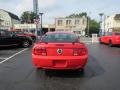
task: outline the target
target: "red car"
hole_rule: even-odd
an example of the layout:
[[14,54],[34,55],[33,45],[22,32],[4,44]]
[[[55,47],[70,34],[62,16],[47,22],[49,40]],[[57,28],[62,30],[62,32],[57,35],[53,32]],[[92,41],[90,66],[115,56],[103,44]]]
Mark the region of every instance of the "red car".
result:
[[32,49],[32,61],[34,65],[37,69],[43,68],[44,69],[55,69],[59,70],[70,69],[75,69],[80,70],[78,69],[84,70],[84,68],[87,62],[88,58],[88,50],[86,46],[82,43],[80,43],[78,38],[74,33],[64,32],[49,32],[47,33],[42,37],[40,41],[35,43],[34,47]]
[[25,32],[19,31],[10,31],[13,33],[17,34],[19,36],[26,36],[31,37],[34,42],[36,41],[36,35],[32,33]]
[[120,47],[120,33],[118,32],[109,32],[109,34],[108,32],[106,36],[102,36],[99,38],[99,42],[102,44],[103,43],[108,44],[110,47],[114,45],[119,45]]

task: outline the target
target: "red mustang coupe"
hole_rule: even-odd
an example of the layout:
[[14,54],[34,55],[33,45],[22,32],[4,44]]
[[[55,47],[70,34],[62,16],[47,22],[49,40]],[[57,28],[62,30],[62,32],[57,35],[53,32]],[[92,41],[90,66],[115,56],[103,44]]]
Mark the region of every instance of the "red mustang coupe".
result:
[[70,69],[84,70],[84,68],[87,62],[88,58],[88,50],[86,46],[82,43],[79,42],[79,38],[73,33],[69,32],[49,32],[47,33],[42,37],[40,41],[35,43],[34,47],[32,49],[32,59],[33,63],[37,69],[41,68],[46,69],[55,69],[59,70]]
[[99,41],[102,45],[102,43],[108,44],[110,47],[114,45],[119,45],[120,47],[120,33],[118,32],[108,32],[107,35],[103,36],[102,35],[99,39]]

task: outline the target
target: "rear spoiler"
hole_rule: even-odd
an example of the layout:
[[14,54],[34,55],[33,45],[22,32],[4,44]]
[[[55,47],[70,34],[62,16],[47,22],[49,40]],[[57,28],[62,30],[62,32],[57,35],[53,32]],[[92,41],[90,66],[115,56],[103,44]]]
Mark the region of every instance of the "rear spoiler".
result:
[[43,43],[48,44],[48,42],[36,41],[36,43]]

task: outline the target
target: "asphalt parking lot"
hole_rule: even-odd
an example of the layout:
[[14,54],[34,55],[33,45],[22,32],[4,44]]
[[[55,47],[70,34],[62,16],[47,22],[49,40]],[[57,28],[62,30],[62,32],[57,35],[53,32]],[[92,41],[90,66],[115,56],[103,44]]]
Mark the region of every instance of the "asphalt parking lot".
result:
[[7,47],[7,48],[3,48],[1,49],[0,47],[0,64],[1,64],[6,61],[19,54],[28,49],[14,47],[9,47],[11,48]]
[[[51,71],[39,70],[37,71],[32,64],[31,59],[31,48],[27,49],[21,48],[15,48],[3,50],[0,50],[0,62],[2,62],[0,65],[0,90],[120,90],[119,86],[120,80],[119,78],[120,74],[119,70],[120,68],[120,48],[118,47],[112,47],[112,48],[105,45],[101,45],[97,43],[85,42],[89,50],[89,58],[88,63],[85,68],[85,72],[84,73],[72,71]],[[5,60],[4,61],[4,62],[1,61]]]

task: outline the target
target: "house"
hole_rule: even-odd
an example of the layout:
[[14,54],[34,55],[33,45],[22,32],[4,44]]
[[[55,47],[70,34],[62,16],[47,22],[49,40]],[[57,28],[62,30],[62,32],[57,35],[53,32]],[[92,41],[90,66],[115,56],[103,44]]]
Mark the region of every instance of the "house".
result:
[[105,17],[104,21],[102,23],[102,32],[106,32],[104,33],[109,32],[120,32],[120,14],[116,14],[114,15]]
[[18,24],[21,23],[19,18],[17,18],[19,17],[14,14],[10,12],[0,9],[0,29],[9,29],[13,28],[14,24]]
[[85,33],[85,29],[87,28],[87,18],[84,16],[80,18],[56,18],[55,21],[55,31],[66,31],[73,32],[79,35],[79,36],[83,35],[84,37]]

